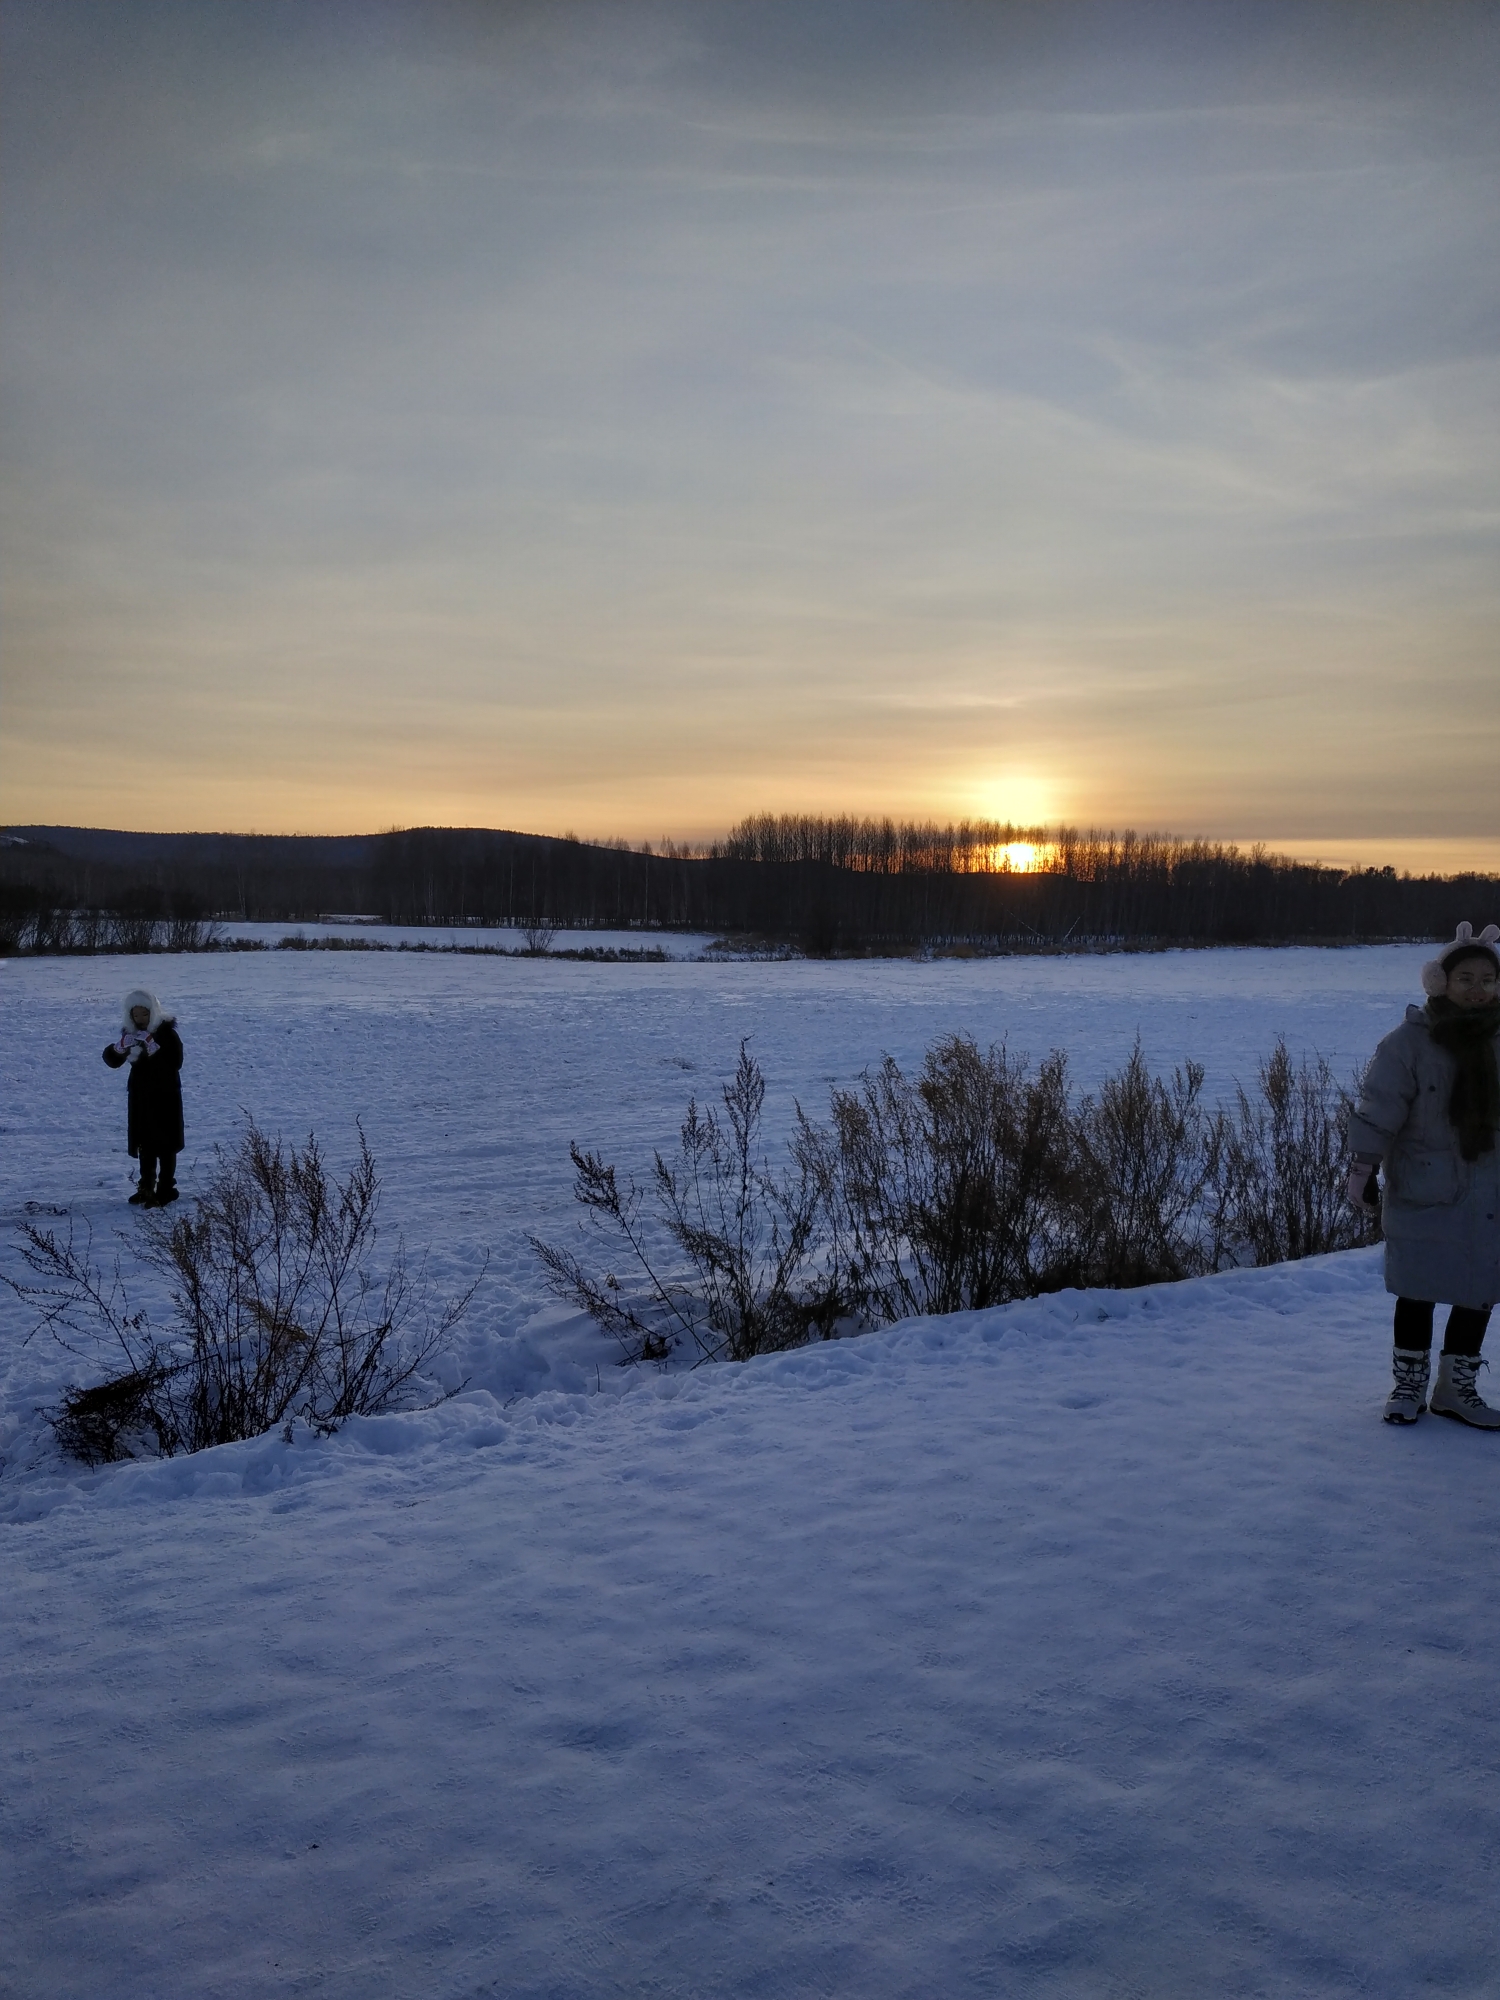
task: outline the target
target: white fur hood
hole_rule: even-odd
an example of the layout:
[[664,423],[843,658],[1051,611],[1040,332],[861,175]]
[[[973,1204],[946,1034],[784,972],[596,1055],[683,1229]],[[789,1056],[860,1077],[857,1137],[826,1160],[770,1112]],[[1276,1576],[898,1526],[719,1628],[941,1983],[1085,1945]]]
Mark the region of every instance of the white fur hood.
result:
[[175,1014],[164,1012],[154,993],[147,989],[137,988],[126,994],[122,1006],[122,1028],[130,1031],[134,1026],[130,1016],[135,1007],[146,1007],[149,1011],[149,1020],[146,1032],[152,1034],[164,1024],[175,1023]]

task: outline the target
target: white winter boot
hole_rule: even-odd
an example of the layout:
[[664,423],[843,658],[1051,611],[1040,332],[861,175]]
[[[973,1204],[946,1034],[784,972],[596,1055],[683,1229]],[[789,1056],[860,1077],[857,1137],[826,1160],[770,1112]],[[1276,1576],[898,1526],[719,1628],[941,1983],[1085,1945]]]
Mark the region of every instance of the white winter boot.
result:
[[1384,1417],[1388,1423],[1414,1424],[1427,1407],[1426,1399],[1429,1375],[1429,1350],[1404,1350],[1398,1347],[1393,1350],[1393,1388],[1385,1406]]
[[1430,1408],[1434,1414],[1452,1417],[1471,1426],[1488,1430],[1500,1430],[1500,1411],[1484,1402],[1477,1392],[1476,1377],[1481,1361],[1476,1357],[1442,1353],[1439,1358],[1437,1379],[1431,1397]]

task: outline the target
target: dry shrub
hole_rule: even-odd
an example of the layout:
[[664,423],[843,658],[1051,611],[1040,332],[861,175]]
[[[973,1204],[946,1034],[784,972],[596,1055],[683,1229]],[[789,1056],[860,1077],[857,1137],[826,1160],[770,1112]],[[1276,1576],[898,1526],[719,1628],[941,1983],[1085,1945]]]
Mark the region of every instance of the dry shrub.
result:
[[625,1361],[663,1360],[681,1346],[696,1360],[739,1359],[800,1345],[815,1331],[829,1332],[845,1306],[837,1285],[813,1249],[823,1192],[811,1162],[796,1158],[782,1174],[773,1173],[759,1143],[766,1084],[758,1065],[742,1042],[734,1079],[722,1089],[723,1116],[690,1100],[673,1162],[655,1153],[648,1192],[630,1179],[622,1187],[613,1166],[574,1145],[575,1197],[586,1212],[586,1230],[633,1275],[625,1285],[611,1271],[596,1279],[570,1251],[530,1238],[556,1294],[585,1310],[620,1343]]
[[817,1161],[831,1245],[851,1309],[877,1321],[991,1305],[1049,1289],[1064,1246],[1058,1221],[1070,1174],[1066,1060],[1056,1053],[1034,1074],[1002,1044],[983,1053],[970,1038],[952,1035],[932,1046],[915,1081],[890,1056],[854,1090],[831,1093],[831,1131],[823,1134],[803,1121],[797,1141],[804,1156]]
[[684,1341],[697,1359],[742,1359],[852,1325],[990,1306],[1072,1285],[1128,1287],[1198,1275],[1239,1263],[1268,1263],[1373,1241],[1375,1227],[1343,1203],[1346,1101],[1321,1057],[1293,1065],[1283,1042],[1261,1066],[1255,1096],[1238,1089],[1233,1114],[1203,1107],[1204,1067],[1189,1061],[1165,1078],[1151,1073],[1138,1041],[1125,1065],[1090,1095],[1071,1097],[1065,1056],[1056,1051],[1034,1070],[1000,1043],[986,1050],[956,1034],[933,1044],[914,1078],[888,1056],[853,1089],[832,1091],[828,1126],[813,1125],[799,1109],[786,1169],[775,1174],[758,1150],[764,1078],[743,1044],[735,1082],[724,1090],[726,1123],[690,1104],[674,1165],[656,1156],[648,1194],[594,1154],[572,1147],[576,1198],[631,1281],[593,1276],[575,1255],[532,1239],[558,1294],[584,1309],[620,1341],[625,1360],[664,1359]]
[[1072,1160],[1064,1235],[1069,1241],[1065,1261],[1073,1282],[1119,1288],[1180,1279],[1217,1268],[1219,1246],[1212,1219],[1218,1207],[1213,1197],[1222,1155],[1222,1122],[1201,1108],[1204,1067],[1190,1061],[1166,1080],[1150,1073],[1138,1040],[1124,1068],[1078,1105],[1070,1120]]
[[1379,1238],[1379,1218],[1355,1208],[1344,1198],[1348,1164],[1344,1131],[1352,1095],[1339,1087],[1325,1058],[1304,1056],[1295,1066],[1283,1038],[1279,1038],[1271,1054],[1258,1068],[1258,1093],[1252,1097],[1239,1087],[1235,1111],[1226,1123],[1223,1171],[1223,1227],[1232,1253],[1240,1260],[1262,1265],[1365,1245]]
[[162,922],[153,910],[136,908],[110,912],[108,934],[104,945],[105,949],[131,954],[149,954],[158,942]]
[[171,1448],[171,1433],[163,1430],[160,1411],[166,1375],[164,1369],[148,1367],[140,1371],[134,1369],[90,1387],[69,1389],[52,1421],[59,1444],[67,1454],[91,1466],[147,1455],[167,1455]]
[[421,1272],[413,1272],[399,1239],[381,1276],[370,1270],[382,1184],[362,1130],[357,1160],[343,1178],[330,1172],[313,1135],[302,1148],[269,1137],[251,1122],[233,1148],[220,1154],[202,1196],[185,1212],[150,1217],[142,1224],[143,1259],[168,1280],[173,1318],[158,1330],[143,1311],[131,1310],[117,1261],[108,1280],[93,1263],[90,1239],[24,1224],[22,1253],[34,1279],[9,1282],[70,1351],[95,1363],[111,1351],[124,1366],[106,1379],[69,1390],[54,1421],[63,1448],[93,1463],[149,1452],[167,1456],[257,1436],[295,1417],[326,1435],[354,1415],[379,1413],[401,1403],[466,1309],[479,1279],[456,1300],[434,1307]]

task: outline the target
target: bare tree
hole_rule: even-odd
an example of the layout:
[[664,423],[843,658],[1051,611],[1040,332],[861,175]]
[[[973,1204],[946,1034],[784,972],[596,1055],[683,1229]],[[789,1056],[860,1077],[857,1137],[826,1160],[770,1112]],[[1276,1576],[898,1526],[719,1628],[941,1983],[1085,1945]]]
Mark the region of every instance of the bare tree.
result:
[[97,952],[104,948],[109,932],[109,919],[107,913],[97,908],[81,908],[74,913],[74,938],[79,949],[91,953]]
[[109,949],[135,954],[149,953],[157,941],[161,926],[157,916],[134,911],[118,911],[111,913],[109,931]]
[[197,915],[174,914],[164,922],[164,949],[169,952],[194,952],[203,949],[207,932],[203,919]]

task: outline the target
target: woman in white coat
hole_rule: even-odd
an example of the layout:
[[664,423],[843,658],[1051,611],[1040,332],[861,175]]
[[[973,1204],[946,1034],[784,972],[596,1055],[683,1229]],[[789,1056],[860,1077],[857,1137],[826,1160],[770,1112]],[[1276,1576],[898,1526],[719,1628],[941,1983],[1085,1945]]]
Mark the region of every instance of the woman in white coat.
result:
[[[1483,1401],[1475,1385],[1491,1306],[1500,1296],[1500,1079],[1495,1041],[1500,1027],[1500,929],[1492,924],[1476,937],[1466,921],[1442,955],[1422,968],[1426,1005],[1408,1007],[1404,1022],[1381,1040],[1348,1127],[1351,1199],[1375,1205],[1377,1168],[1383,1169],[1382,1217],[1387,1291],[1396,1294],[1392,1391],[1385,1408],[1387,1422],[1414,1423],[1426,1408],[1482,1429],[1500,1429],[1500,1412]],[[1439,1301],[1451,1306],[1430,1403],[1427,1397],[1434,1308]]]

